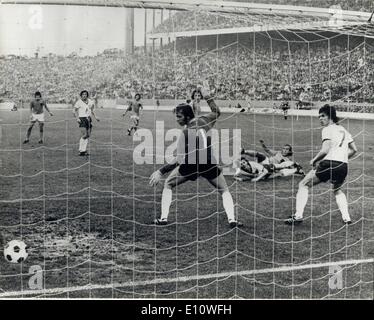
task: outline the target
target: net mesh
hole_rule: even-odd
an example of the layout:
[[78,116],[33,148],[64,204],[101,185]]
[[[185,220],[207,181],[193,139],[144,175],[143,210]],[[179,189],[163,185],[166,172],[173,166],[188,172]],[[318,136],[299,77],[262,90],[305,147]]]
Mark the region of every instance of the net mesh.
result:
[[[227,14],[216,10],[154,11],[142,9],[135,10],[135,19],[143,20],[146,12],[151,43],[129,55],[122,49],[123,39],[110,44],[108,38],[93,37],[94,19],[100,13],[102,30],[113,30],[114,19],[124,15],[126,9],[93,8],[88,1],[80,20],[70,12],[70,6],[63,6],[64,17],[44,21],[38,35],[43,39],[38,48],[21,40],[6,42],[8,50],[0,61],[0,85],[4,109],[15,103],[18,112],[1,109],[1,166],[0,231],[4,242],[21,238],[31,249],[25,263],[14,265],[0,259],[0,297],[181,298],[312,298],[319,299],[350,298],[373,299],[373,218],[374,197],[372,149],[373,121],[373,102],[374,48],[372,24],[361,21],[342,23],[323,18],[278,14],[252,14],[241,9]],[[300,177],[296,176],[255,183],[235,181],[231,176],[225,177],[235,204],[236,217],[246,225],[240,229],[228,228],[221,197],[204,179],[175,187],[168,226],[152,226],[152,221],[160,216],[162,185],[152,189],[148,184],[149,175],[161,165],[154,161],[168,129],[176,128],[171,111],[176,104],[190,98],[192,91],[204,81],[208,81],[210,88],[223,112],[216,125],[218,129],[240,129],[243,148],[261,151],[260,138],[276,151],[288,142],[294,149],[294,159],[307,170],[309,162],[321,148],[321,128],[316,116],[318,107],[328,102],[338,109],[342,124],[354,136],[359,152],[349,164],[349,174],[343,188],[347,196],[353,224],[348,227],[342,224],[334,196],[328,185],[312,187],[303,225],[298,228],[285,226],[283,220],[295,212],[295,198]],[[139,139],[126,136],[127,121],[120,118],[127,97],[131,97],[137,92],[141,93],[145,108],[139,125],[152,133],[154,148],[144,155],[153,158],[153,164],[137,164],[133,158]],[[95,91],[100,122],[95,124],[89,144],[89,158],[77,157],[79,131],[71,107],[81,89]],[[33,128],[31,145],[22,145],[28,125],[30,95],[37,90],[41,90],[55,115],[46,121],[44,146],[36,144],[38,127]],[[80,24],[77,40],[81,44],[73,48],[71,40],[60,29]],[[20,16],[19,22],[2,19],[5,29],[24,28],[27,21]],[[287,121],[283,118],[280,107],[286,93],[291,107]],[[62,42],[53,42],[46,30],[51,26],[58,29]],[[50,7],[42,6],[44,17],[53,17]],[[225,146],[231,149],[233,141],[232,133]],[[35,286],[35,280],[41,274],[42,286]],[[28,15],[28,7],[16,8]],[[202,103],[202,112],[208,107]]]

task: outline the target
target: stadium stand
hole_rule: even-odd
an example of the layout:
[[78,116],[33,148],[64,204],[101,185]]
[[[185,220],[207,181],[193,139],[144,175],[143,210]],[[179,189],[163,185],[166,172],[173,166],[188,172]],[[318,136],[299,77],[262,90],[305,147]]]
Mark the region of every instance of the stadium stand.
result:
[[373,10],[373,0],[345,0],[341,1],[337,0],[235,0],[238,2],[247,2],[269,4],[287,5],[302,6],[307,6],[314,7],[327,8],[338,5],[344,10],[360,11],[364,11],[368,12]]
[[[154,33],[167,33],[203,30],[251,27],[255,25],[261,25],[269,23],[263,19],[261,15],[251,15],[250,19],[245,15],[238,15],[212,14],[202,11],[195,11],[193,12],[177,12],[171,15],[153,30]],[[372,1],[358,0],[343,1],[329,0],[325,1],[295,0],[291,1],[281,0],[259,0],[255,1],[247,0],[243,0],[240,2],[247,2],[296,6],[306,6],[322,8],[339,8],[346,10],[369,12],[374,11],[374,6]],[[274,14],[271,20],[272,24],[280,24],[285,23],[284,17]],[[301,22],[301,17],[289,15],[286,22],[289,24]],[[314,20],[310,17],[304,20]]]
[[[14,56],[0,58],[0,97],[14,101],[28,101],[31,94],[38,88],[51,103],[69,103],[76,99],[77,89],[86,88],[97,92],[100,98],[111,99],[128,96],[135,92],[142,92],[144,98],[173,99],[185,98],[201,80],[196,75],[209,75],[211,84],[218,99],[236,99],[273,100],[286,88],[291,85],[291,98],[296,101],[302,88],[308,91],[311,101],[348,100],[352,102],[374,102],[374,82],[362,79],[374,79],[373,43],[353,39],[349,49],[344,45],[348,42],[340,37],[330,40],[330,51],[325,41],[311,45],[303,44],[293,44],[289,52],[287,42],[272,41],[272,52],[269,40],[256,36],[256,47],[251,46],[252,39],[247,35],[238,43],[216,48],[215,37],[207,37],[199,41],[199,46],[195,48],[195,38],[184,39],[154,52],[145,54],[139,49],[133,56],[125,55],[119,51],[101,53],[95,56],[81,57],[73,54],[66,57],[51,55],[40,58],[30,58]],[[362,57],[367,57],[365,62]]]

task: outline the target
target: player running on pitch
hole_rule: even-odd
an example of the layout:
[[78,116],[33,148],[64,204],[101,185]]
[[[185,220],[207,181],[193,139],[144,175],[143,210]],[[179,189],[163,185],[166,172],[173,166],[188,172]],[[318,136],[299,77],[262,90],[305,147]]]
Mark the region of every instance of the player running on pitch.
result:
[[94,100],[89,99],[89,94],[87,90],[83,90],[80,94],[80,99],[78,99],[74,105],[74,111],[73,113],[76,118],[78,123],[81,130],[81,136],[79,144],[79,156],[83,156],[88,155],[87,150],[88,143],[92,130],[92,120],[91,115],[99,122],[100,120],[95,114],[94,110],[95,104]]
[[332,106],[326,105],[319,109],[319,119],[323,127],[322,132],[322,147],[318,154],[309,162],[313,168],[299,184],[299,188],[296,197],[296,213],[290,218],[284,221],[287,225],[300,224],[303,220],[303,212],[308,200],[309,187],[316,185],[322,182],[326,182],[330,181],[333,185],[333,190],[337,205],[341,213],[344,224],[351,224],[351,219],[348,210],[348,204],[347,199],[341,188],[345,181],[348,170],[348,159],[352,158],[357,152],[357,148],[351,134],[343,127],[338,122],[339,120],[336,114],[336,109]]
[[131,134],[133,129],[135,134],[137,130],[139,125],[140,117],[140,110],[144,108],[143,107],[141,101],[141,96],[138,92],[135,96],[135,101],[129,101],[129,105],[127,109],[123,115],[124,118],[128,112],[132,112],[132,114],[130,117],[130,126],[127,130],[129,137]]
[[290,108],[289,101],[290,100],[289,96],[287,92],[283,92],[282,95],[281,100],[282,98],[281,106],[280,106],[283,112],[284,118],[286,121],[288,118],[288,112]]
[[40,133],[39,144],[42,144],[44,139],[44,123],[45,119],[44,114],[44,108],[51,115],[49,116],[53,116],[53,115],[48,108],[46,103],[41,94],[38,90],[34,95],[35,99],[30,103],[30,121],[31,123],[29,129],[28,127],[26,138],[23,143],[25,144],[29,142],[29,141],[34,124],[37,122],[39,123],[39,129]]
[[243,226],[235,218],[234,203],[221,169],[218,167],[214,158],[210,138],[207,133],[215,124],[220,115],[220,111],[213,99],[203,87],[200,91],[209,105],[211,112],[202,116],[196,117],[191,106],[185,103],[178,105],[175,111],[176,121],[184,128],[178,140],[177,154],[172,163],[166,165],[153,173],[150,178],[150,185],[154,186],[158,184],[164,174],[171,172],[165,182],[162,194],[161,207],[161,217],[155,220],[155,225],[166,225],[168,222],[169,209],[172,202],[172,189],[188,181],[195,181],[197,178],[202,177],[208,180],[210,184],[216,188],[222,196],[223,204],[231,228]]
[[[279,107],[282,110],[285,121],[286,120],[288,119],[288,112],[290,108],[289,100],[290,102],[289,92],[286,90],[282,90],[280,95],[278,97],[279,100],[281,100],[281,103]],[[274,109],[278,109],[276,105],[275,104]]]

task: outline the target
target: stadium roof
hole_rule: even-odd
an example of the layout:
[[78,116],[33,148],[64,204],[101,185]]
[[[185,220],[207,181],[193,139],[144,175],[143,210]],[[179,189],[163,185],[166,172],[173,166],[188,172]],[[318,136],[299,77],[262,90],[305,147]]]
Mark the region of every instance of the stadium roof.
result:
[[[355,36],[374,38],[374,26],[370,27],[366,25],[353,23],[346,23],[343,27],[340,23],[328,22],[312,22],[308,23],[292,23],[259,25],[250,27],[234,28],[230,28],[189,31],[183,31],[171,33],[148,33],[148,39],[158,39],[167,37],[176,38],[216,35],[233,34],[239,34],[260,32],[283,31],[293,32],[297,34],[306,32],[313,33],[320,38],[326,38],[319,33],[324,32],[340,33]],[[301,41],[306,41],[305,39]]]
[[296,6],[269,4],[223,1],[201,0],[84,0],[0,0],[0,4],[5,4],[20,5],[24,4],[49,5],[65,5],[138,8],[155,9],[164,9],[186,11],[204,12],[211,14],[223,14],[234,17],[242,16],[252,22],[244,28],[233,28],[206,30],[202,30],[168,33],[154,33],[149,36],[151,38],[160,38],[164,36],[184,37],[199,35],[203,35],[229,33],[241,33],[261,31],[303,29],[320,30],[336,32],[342,32],[356,35],[374,37],[374,26],[367,22],[372,17],[370,13],[364,12],[340,10],[329,8],[319,8],[303,6]]
[[[207,10],[213,12],[219,12],[241,14],[273,14],[273,13],[286,15],[297,14],[300,16],[308,16],[329,18],[335,15],[335,10],[328,8],[319,8],[304,6],[295,6],[241,2],[225,1],[201,0],[0,0],[0,4],[9,4],[18,5],[22,4],[51,5],[71,5],[90,6],[113,7],[143,8],[152,9],[187,10],[192,10],[196,9]],[[358,20],[367,21],[371,13],[354,11],[343,11],[342,15],[343,19],[347,21]]]

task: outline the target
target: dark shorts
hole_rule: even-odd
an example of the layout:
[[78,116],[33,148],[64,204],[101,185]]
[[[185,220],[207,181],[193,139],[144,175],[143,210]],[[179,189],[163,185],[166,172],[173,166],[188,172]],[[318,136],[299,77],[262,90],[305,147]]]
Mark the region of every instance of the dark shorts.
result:
[[284,111],[286,111],[290,109],[289,104],[288,103],[284,103],[281,105],[281,109]]
[[265,164],[263,165],[265,169],[270,173],[268,174],[271,174],[275,172],[275,166],[272,164]]
[[320,162],[317,168],[316,175],[318,179],[322,182],[326,182],[331,181],[334,185],[337,184],[343,184],[346,178],[348,170],[348,166],[347,163],[336,161],[325,160]]
[[268,179],[271,175],[275,173],[275,166],[272,164],[265,164],[263,165],[264,167],[268,172],[268,174],[264,176],[263,180],[264,179]]
[[267,156],[259,152],[257,152],[255,157],[256,157],[258,163],[261,163],[267,159]]
[[212,180],[216,178],[220,175],[222,171],[221,170],[217,165],[213,164],[181,164],[179,167],[179,173],[183,176],[187,178],[188,180],[195,181],[198,177],[202,177],[208,180]]
[[298,105],[303,106],[310,106],[313,104],[311,102],[305,101],[298,101]]
[[92,127],[92,121],[91,117],[85,118],[87,117],[82,117],[78,118],[80,119],[79,127],[82,128],[91,129]]

